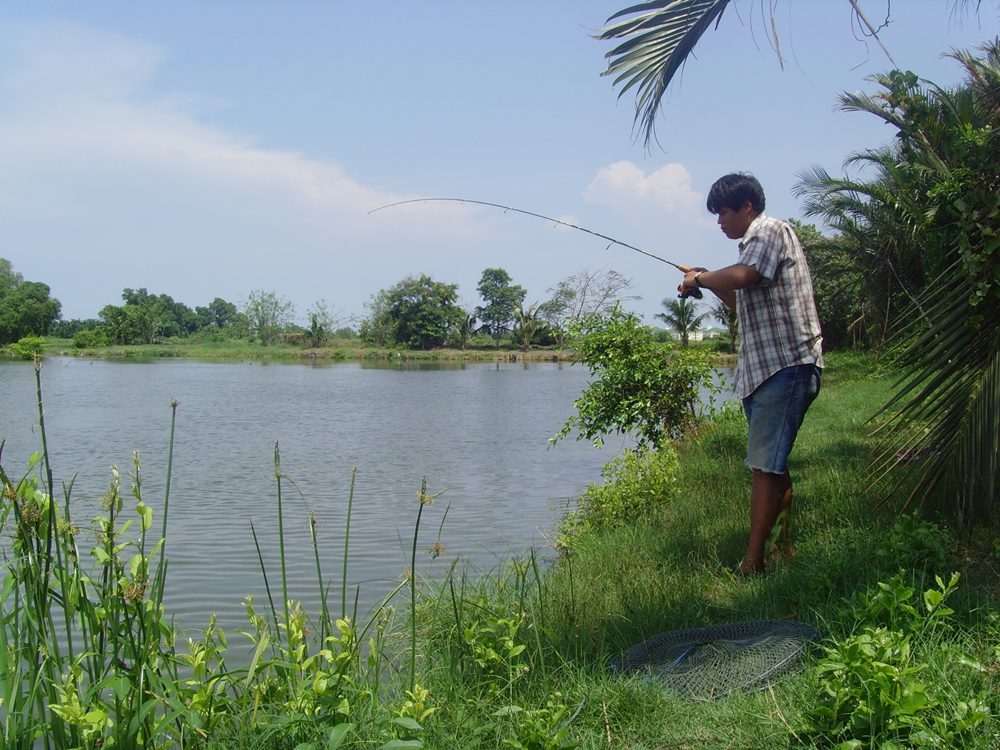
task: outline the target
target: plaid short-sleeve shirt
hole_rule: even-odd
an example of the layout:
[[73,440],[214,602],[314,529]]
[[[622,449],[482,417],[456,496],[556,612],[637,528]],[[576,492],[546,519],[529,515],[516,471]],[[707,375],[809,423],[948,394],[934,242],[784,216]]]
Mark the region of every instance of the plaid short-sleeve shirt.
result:
[[810,272],[798,238],[788,223],[760,214],[754,219],[740,243],[739,265],[754,266],[763,279],[761,284],[736,291],[736,295],[741,343],[735,377],[735,394],[742,399],[749,395],[773,374],[784,368],[801,364],[814,364],[823,368],[821,327],[816,309]]

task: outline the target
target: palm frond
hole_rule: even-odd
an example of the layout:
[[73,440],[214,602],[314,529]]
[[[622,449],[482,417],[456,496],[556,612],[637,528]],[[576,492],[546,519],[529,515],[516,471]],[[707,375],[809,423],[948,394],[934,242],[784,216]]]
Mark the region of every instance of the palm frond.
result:
[[603,41],[617,39],[627,40],[604,55],[609,61],[607,70],[601,75],[615,76],[614,87],[623,84],[618,94],[619,98],[637,86],[635,122],[644,132],[644,143],[648,147],[655,136],[655,120],[668,85],[690,54],[701,37],[713,23],[717,23],[731,0],[654,0],[626,8],[611,16],[597,38]]
[[972,288],[958,263],[927,287],[923,301],[927,313],[899,331],[897,358],[906,375],[897,385],[896,393],[873,418],[885,420],[876,433],[881,437],[870,467],[875,482],[886,484],[890,492],[897,492],[905,484],[908,488],[904,505],[928,501],[940,485],[955,489],[953,497],[935,499],[954,505],[945,509],[958,519],[990,518],[997,496],[997,471],[1000,466],[1000,433],[997,416],[1000,412],[1000,308],[983,304],[973,311],[969,302]]
[[[622,39],[626,40],[604,55],[609,61],[607,70],[601,75],[615,76],[613,86],[620,87],[619,98],[635,87],[636,93],[634,125],[644,131],[644,143],[647,149],[655,138],[655,122],[666,90],[673,78],[691,54],[700,39],[713,23],[717,25],[732,0],[652,0],[627,7],[608,18],[606,25],[596,37],[602,41]],[[878,31],[865,16],[857,0],[847,0],[855,17],[878,43],[891,61],[891,57],[879,38]],[[782,61],[772,2],[769,33],[780,65]]]

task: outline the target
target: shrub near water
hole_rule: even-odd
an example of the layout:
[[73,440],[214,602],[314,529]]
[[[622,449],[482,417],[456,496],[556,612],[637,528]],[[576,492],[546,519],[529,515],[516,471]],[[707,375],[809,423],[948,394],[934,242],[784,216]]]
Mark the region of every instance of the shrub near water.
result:
[[679,459],[673,447],[667,445],[658,449],[626,450],[623,455],[614,459],[602,469],[604,484],[592,484],[580,499],[579,508],[565,517],[561,524],[558,544],[566,549],[572,546],[574,537],[584,533],[627,525],[648,517],[676,497],[678,488]]
[[579,439],[588,439],[601,446],[605,434],[632,434],[640,445],[661,445],[682,434],[699,421],[703,407],[701,393],[708,393],[709,410],[714,406],[714,397],[719,391],[714,360],[699,352],[657,344],[652,329],[642,324],[638,317],[615,308],[605,315],[590,315],[574,321],[570,327],[570,338],[577,361],[586,365],[594,378],[574,404],[577,413],[571,416],[552,440],[559,440],[575,432]]

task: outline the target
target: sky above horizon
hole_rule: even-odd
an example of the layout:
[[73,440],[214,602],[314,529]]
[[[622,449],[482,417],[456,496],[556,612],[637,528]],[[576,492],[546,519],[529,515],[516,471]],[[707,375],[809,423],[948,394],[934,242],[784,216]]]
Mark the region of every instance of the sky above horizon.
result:
[[[344,321],[360,319],[371,296],[415,274],[458,285],[464,307],[479,305],[476,287],[484,268],[502,267],[527,291],[527,303],[544,301],[557,282],[581,271],[615,270],[632,280],[633,308],[651,324],[680,279],[672,268],[586,234],[514,213],[459,203],[419,203],[368,213],[381,205],[422,197],[451,196],[505,204],[575,223],[677,262],[713,268],[733,262],[736,251],[704,208],[706,191],[718,176],[733,171],[753,172],[765,187],[769,215],[806,219],[792,190],[801,172],[815,165],[840,175],[850,153],[880,146],[894,135],[873,116],[836,110],[838,92],[877,89],[866,77],[894,67],[876,43],[863,38],[847,0],[776,3],[775,18],[784,64],[780,67],[768,37],[769,20],[760,0],[737,0],[702,41],[667,96],[657,130],[661,146],[647,150],[633,137],[633,95],[620,99],[603,71],[609,45],[591,36],[624,3],[571,0],[486,2],[190,2],[152,3],[13,0],[0,6],[0,252],[26,280],[45,282],[62,305],[64,319],[95,317],[106,304],[120,304],[123,288],[144,288],[196,307],[219,297],[239,304],[252,290],[272,291],[294,303],[300,320],[320,300]],[[959,65],[941,54],[978,45],[998,35],[998,5],[986,1],[977,13],[955,16],[948,0],[910,0],[891,4],[891,22],[879,35],[898,66],[945,86],[962,80]],[[887,0],[862,0],[861,6],[876,25],[886,20]]]

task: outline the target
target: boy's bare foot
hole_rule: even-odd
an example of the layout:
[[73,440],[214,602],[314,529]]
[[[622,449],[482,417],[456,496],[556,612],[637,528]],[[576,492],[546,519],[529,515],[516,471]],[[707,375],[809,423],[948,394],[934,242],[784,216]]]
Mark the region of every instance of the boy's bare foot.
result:
[[749,578],[763,575],[764,571],[763,565],[757,566],[751,564],[743,561],[735,568],[733,572],[736,577],[743,578]]

